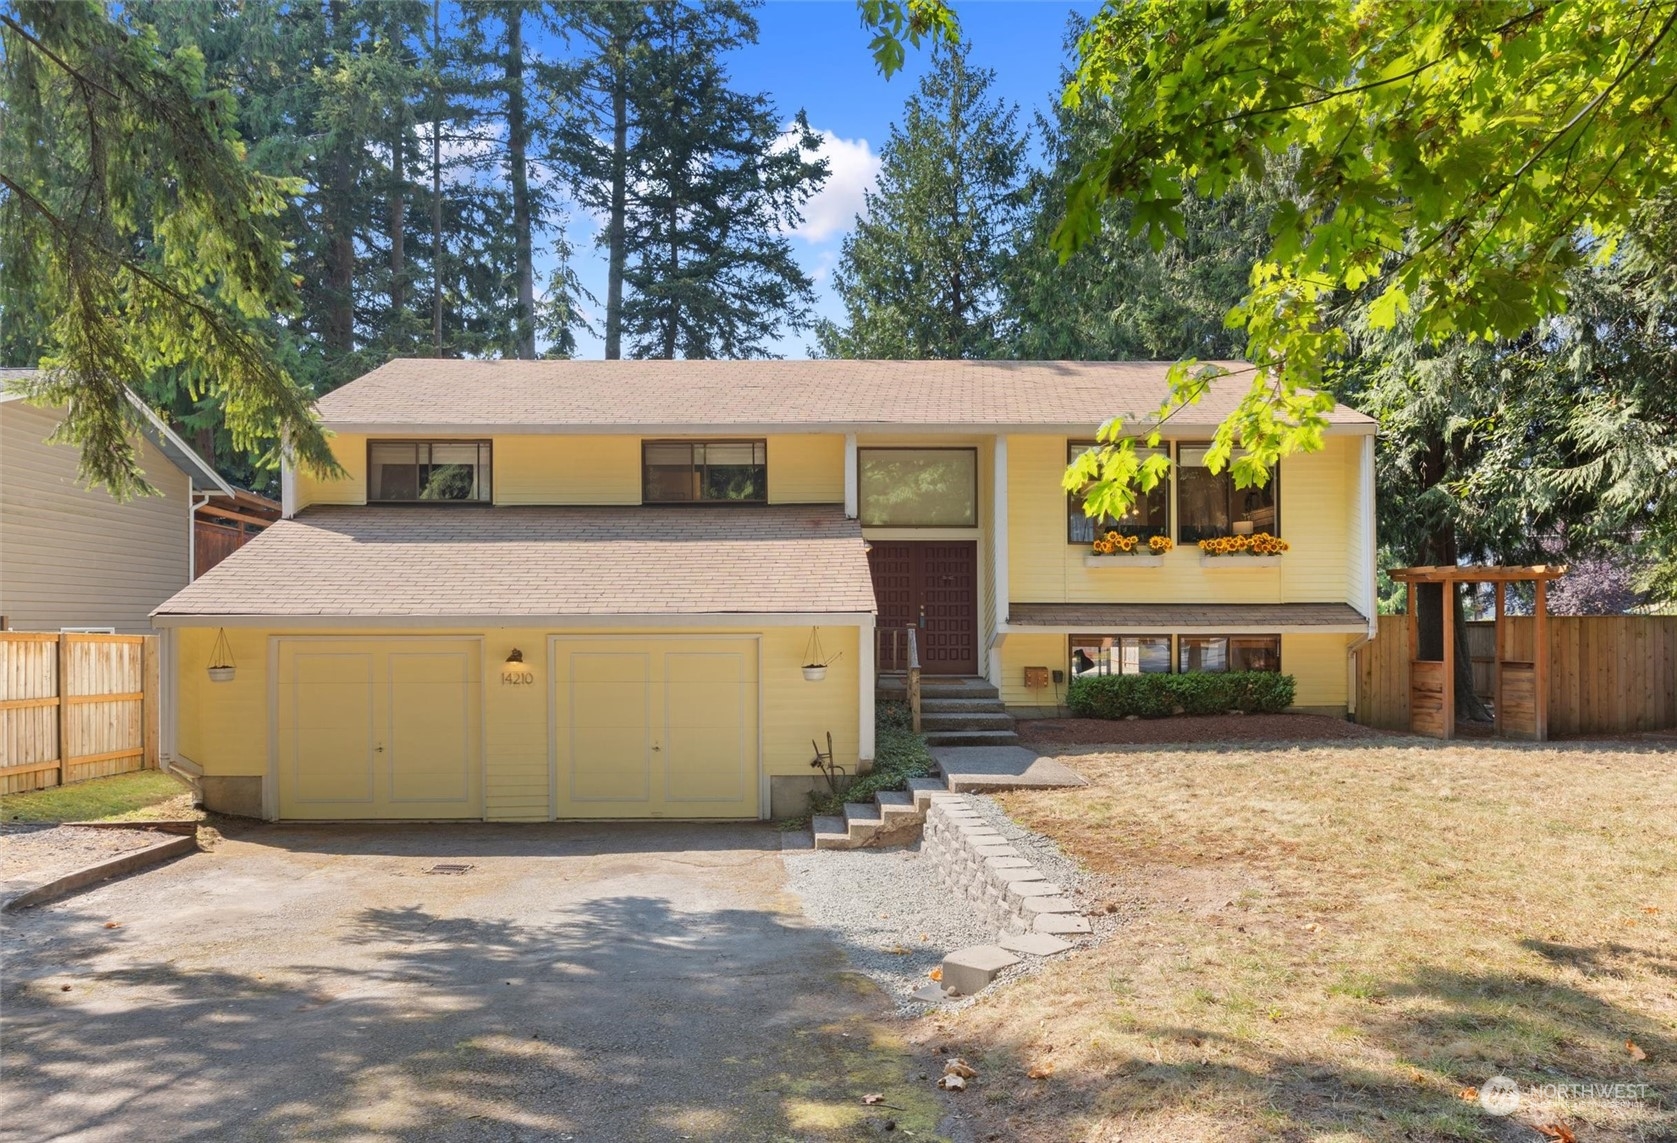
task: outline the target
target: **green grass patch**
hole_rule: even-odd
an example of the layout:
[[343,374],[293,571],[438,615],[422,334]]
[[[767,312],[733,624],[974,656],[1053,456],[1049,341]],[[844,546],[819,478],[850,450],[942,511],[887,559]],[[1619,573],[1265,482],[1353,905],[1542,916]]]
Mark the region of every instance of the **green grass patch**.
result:
[[0,795],[0,818],[6,821],[45,822],[116,820],[159,820],[193,818],[200,816],[192,807],[189,787],[168,773],[154,770],[143,770],[111,777],[94,779],[27,793]]

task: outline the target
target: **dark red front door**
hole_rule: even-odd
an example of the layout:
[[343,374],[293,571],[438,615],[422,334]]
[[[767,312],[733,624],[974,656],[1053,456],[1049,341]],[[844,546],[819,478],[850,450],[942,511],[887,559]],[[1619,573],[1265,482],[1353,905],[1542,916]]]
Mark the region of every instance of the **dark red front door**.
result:
[[[915,626],[922,670],[932,674],[973,675],[978,669],[976,543],[972,541],[930,542],[884,541],[871,541],[869,559],[878,610],[877,624],[882,630]],[[880,669],[901,669],[905,664],[891,661],[889,638],[882,645]]]

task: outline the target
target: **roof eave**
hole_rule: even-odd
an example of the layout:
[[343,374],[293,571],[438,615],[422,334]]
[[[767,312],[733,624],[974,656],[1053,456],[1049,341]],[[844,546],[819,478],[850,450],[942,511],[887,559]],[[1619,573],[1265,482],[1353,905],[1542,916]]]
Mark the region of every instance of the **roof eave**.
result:
[[552,614],[408,614],[358,615],[354,614],[166,613],[160,610],[150,616],[154,628],[234,627],[284,629],[408,628],[626,628],[738,627],[745,626],[799,627],[825,624],[839,626],[873,626],[873,610],[800,611],[796,612],[715,612]]
[[[325,421],[322,426],[331,432],[354,435],[429,436],[540,435],[601,435],[686,436],[700,434],[764,435],[817,433],[1022,435],[1091,436],[1100,428],[1101,420],[1078,423],[919,423],[915,422],[677,423],[475,423],[441,422],[414,423]],[[1324,432],[1331,436],[1376,436],[1378,425],[1374,420],[1331,421]],[[1220,422],[1192,423],[1172,420],[1169,435],[1173,439],[1210,438]],[[1149,429],[1151,422],[1135,422],[1138,431]]]

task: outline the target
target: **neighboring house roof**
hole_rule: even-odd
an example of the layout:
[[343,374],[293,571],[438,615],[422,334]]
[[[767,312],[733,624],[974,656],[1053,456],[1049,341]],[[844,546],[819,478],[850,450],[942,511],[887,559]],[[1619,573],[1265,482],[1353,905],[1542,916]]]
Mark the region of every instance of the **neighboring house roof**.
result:
[[[127,400],[139,415],[139,426],[142,432],[171,462],[191,479],[194,492],[229,497],[235,496],[234,488],[218,474],[215,469],[170,429],[164,421],[131,390],[125,389]],[[14,387],[14,383],[33,379],[40,370],[29,368],[2,368],[0,372],[0,402],[19,400],[25,395]]]
[[1078,604],[1012,603],[1007,621],[1012,626],[1050,628],[1095,634],[1198,633],[1220,634],[1265,633],[1283,629],[1317,630],[1321,633],[1366,632],[1369,622],[1356,609],[1345,603],[1221,604]]
[[837,507],[461,507],[316,507],[274,525],[154,611],[159,626],[182,625],[188,617],[398,617],[435,626],[439,620],[495,621],[633,615],[872,613],[875,601],[860,527]]
[[[473,432],[488,429],[531,432],[596,432],[606,429],[677,433],[705,429],[806,431],[812,427],[857,429],[959,427],[1088,433],[1113,414],[1146,420],[1167,397],[1167,362],[882,361],[868,360],[483,361],[427,358],[394,360],[320,399],[318,409],[328,427],[341,431]],[[1236,404],[1250,383],[1250,366],[1222,363],[1241,372],[1215,383],[1203,401],[1172,418],[1173,432],[1209,432]],[[1343,432],[1373,433],[1374,419],[1340,405],[1327,418]]]

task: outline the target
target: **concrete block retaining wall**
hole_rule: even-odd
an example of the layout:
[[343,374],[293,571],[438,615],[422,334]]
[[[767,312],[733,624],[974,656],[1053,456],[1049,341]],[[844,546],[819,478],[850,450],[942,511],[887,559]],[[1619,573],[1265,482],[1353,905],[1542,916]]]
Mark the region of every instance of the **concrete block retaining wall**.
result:
[[926,815],[921,856],[930,861],[934,875],[947,890],[966,896],[987,926],[1000,933],[1030,931],[1043,905],[1062,900],[1060,887],[1050,884],[1038,869],[958,796],[936,798]]

